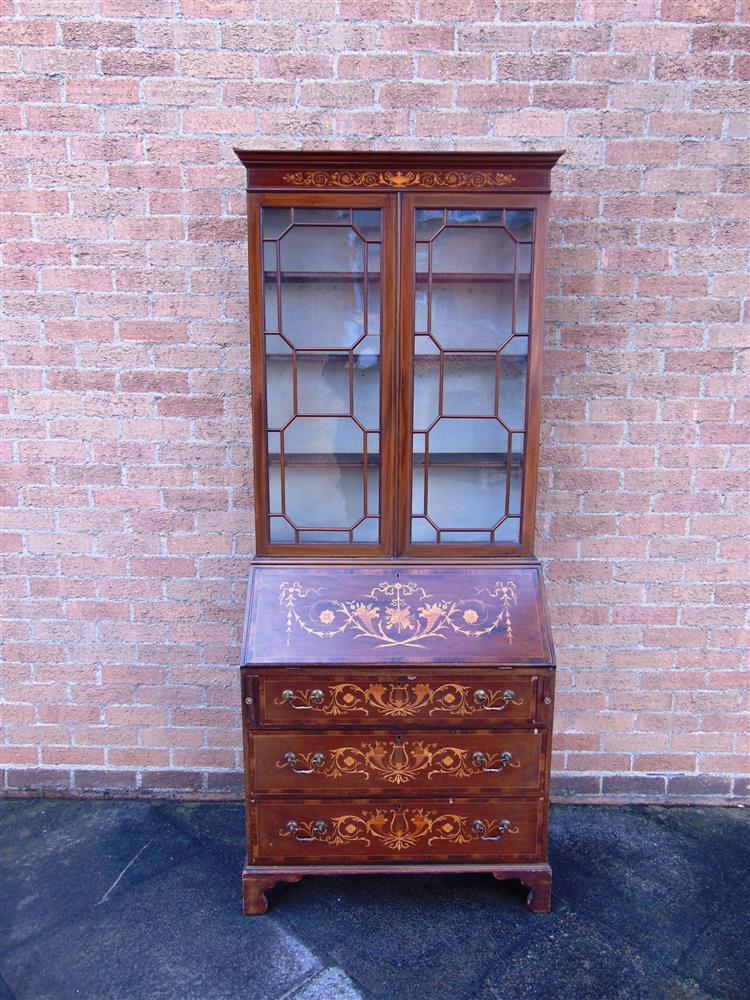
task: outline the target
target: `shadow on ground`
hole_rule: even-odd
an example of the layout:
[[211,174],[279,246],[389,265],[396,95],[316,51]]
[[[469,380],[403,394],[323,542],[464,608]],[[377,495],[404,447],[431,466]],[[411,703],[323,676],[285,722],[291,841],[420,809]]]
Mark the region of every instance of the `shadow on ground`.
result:
[[103,801],[0,800],[0,1000],[456,1000],[745,1000],[750,994],[750,823],[743,809],[554,806],[551,824],[554,912],[546,917],[527,913],[521,886],[483,876],[312,878],[272,889],[270,913],[254,920],[241,917],[240,871],[244,853],[241,805]]

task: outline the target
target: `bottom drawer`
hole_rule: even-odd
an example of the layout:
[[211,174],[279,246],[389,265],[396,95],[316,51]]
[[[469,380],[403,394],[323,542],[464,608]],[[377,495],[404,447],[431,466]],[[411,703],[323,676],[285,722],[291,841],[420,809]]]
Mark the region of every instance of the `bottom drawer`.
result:
[[425,861],[542,860],[543,829],[543,800],[431,799],[409,799],[407,806],[398,801],[357,799],[337,800],[283,800],[267,799],[254,802],[252,809],[252,852],[255,863],[320,863],[379,861],[408,862],[412,860]]

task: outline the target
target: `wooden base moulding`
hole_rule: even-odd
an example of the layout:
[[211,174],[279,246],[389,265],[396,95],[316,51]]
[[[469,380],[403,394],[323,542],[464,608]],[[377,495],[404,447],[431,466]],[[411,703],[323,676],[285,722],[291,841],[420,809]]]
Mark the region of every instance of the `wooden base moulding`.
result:
[[259,867],[246,866],[243,871],[242,880],[244,912],[246,916],[264,915],[268,908],[267,891],[280,882],[298,882],[305,876],[331,875],[335,876],[348,875],[451,874],[490,874],[497,880],[518,880],[529,889],[526,905],[530,911],[537,914],[549,913],[551,909],[551,887],[552,875],[550,865],[538,864],[501,866],[470,864],[457,865],[445,864],[399,865],[300,866],[291,868]]

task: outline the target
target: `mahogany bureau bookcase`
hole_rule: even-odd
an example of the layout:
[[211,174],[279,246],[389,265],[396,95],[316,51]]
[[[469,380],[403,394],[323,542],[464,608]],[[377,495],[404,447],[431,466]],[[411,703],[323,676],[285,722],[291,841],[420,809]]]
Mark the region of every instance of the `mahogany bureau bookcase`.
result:
[[312,874],[483,872],[525,883],[534,912],[549,911],[551,874],[547,859],[548,799],[555,665],[541,572],[533,550],[539,431],[545,252],[550,172],[560,153],[237,152],[247,171],[256,550],[249,581],[241,671],[248,847],[242,887],[246,914],[264,913],[270,886]]

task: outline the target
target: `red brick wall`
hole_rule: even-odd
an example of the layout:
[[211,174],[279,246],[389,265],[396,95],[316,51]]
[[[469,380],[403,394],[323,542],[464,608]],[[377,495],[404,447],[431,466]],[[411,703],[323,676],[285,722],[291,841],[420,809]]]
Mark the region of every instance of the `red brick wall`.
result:
[[746,409],[738,399],[749,387],[741,365],[747,236],[744,163],[747,157],[748,5],[730,0],[257,0],[2,0],[4,150],[4,516],[6,645],[3,695],[5,788],[235,794],[240,786],[237,673],[244,581],[252,549],[243,173],[231,146],[568,149],[554,176],[538,551],[545,558],[560,661],[555,770],[557,795],[737,798],[747,791],[747,696],[742,693]]

